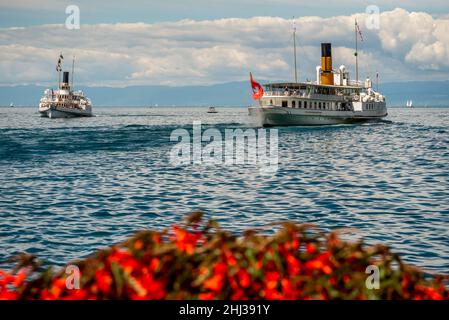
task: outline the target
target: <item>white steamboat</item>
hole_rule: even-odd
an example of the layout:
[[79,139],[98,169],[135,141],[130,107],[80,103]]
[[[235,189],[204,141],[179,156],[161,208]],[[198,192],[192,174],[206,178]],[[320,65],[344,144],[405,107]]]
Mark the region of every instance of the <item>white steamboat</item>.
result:
[[273,83],[265,85],[263,90],[260,85],[258,100],[260,105],[249,108],[249,115],[255,118],[258,124],[264,126],[285,126],[298,125],[302,126],[313,125],[329,125],[355,123],[380,120],[388,115],[385,97],[373,89],[372,82],[369,78],[364,83],[357,81],[351,81],[347,70],[343,65],[337,70],[332,70],[332,55],[330,43],[323,43],[321,47],[322,55],[322,65],[317,67],[316,82]]
[[[92,117],[92,104],[89,98],[86,97],[82,91],[72,91],[69,81],[69,72],[63,72],[63,78],[61,83],[60,81],[58,90],[49,89],[45,90],[44,95],[40,100],[39,111],[42,117],[55,118],[86,117]],[[62,54],[57,67],[57,71],[61,72],[61,62]],[[72,88],[73,86],[73,66],[72,68]]]

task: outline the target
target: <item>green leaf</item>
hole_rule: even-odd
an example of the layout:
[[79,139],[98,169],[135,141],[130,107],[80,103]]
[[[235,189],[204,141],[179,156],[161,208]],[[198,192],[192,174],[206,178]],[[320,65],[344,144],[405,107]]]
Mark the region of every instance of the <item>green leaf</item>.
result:
[[114,278],[114,283],[115,281],[118,296],[122,296],[123,284],[124,286],[123,272],[122,268],[115,262],[113,262],[111,266],[111,270]]

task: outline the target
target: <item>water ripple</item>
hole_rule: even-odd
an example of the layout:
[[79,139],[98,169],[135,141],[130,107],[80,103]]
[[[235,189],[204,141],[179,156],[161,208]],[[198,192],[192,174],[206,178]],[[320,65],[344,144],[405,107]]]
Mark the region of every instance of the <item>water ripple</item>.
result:
[[250,124],[245,108],[222,108],[217,115],[207,115],[204,108],[163,109],[97,108],[97,117],[86,119],[67,119],[53,121],[39,118],[34,110],[16,108],[13,113],[5,112],[0,120],[0,262],[19,251],[34,253],[55,265],[87,255],[97,249],[122,240],[137,230],[167,227],[194,210],[202,210],[219,221],[223,226],[236,232],[285,220],[314,223],[326,230],[348,227],[358,230],[349,237],[366,239],[369,243],[388,243],[409,262],[433,271],[449,273],[449,138],[448,109],[392,109],[388,120],[377,124],[305,128],[295,127],[279,129],[279,171],[273,176],[262,175],[255,165],[227,166],[223,165],[174,167],[168,161],[170,132],[179,127],[190,129],[193,120],[200,120],[209,127],[224,128],[244,128]]

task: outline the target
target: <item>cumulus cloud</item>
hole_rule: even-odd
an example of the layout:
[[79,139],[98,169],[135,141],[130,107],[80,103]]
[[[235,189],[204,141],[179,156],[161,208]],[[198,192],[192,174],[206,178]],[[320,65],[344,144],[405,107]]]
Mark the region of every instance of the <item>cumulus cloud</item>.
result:
[[[80,30],[66,30],[63,25],[44,25],[21,28],[4,28],[0,30],[0,84],[7,85],[30,83],[46,84],[54,82],[57,77],[55,70],[56,59],[61,50],[65,53],[67,70],[71,64],[66,60],[75,54],[77,58],[76,81],[85,85],[100,85],[121,86],[151,84],[188,85],[209,84],[247,79],[248,72],[252,71],[259,79],[291,80],[293,76],[292,65],[292,21],[277,17],[256,17],[246,19],[234,18],[198,21],[190,20],[155,23],[82,24]],[[449,19],[444,17],[436,18],[422,12],[408,12],[402,8],[380,13],[380,29],[367,29],[364,23],[368,17],[367,13],[326,18],[318,17],[304,17],[297,19],[298,57],[301,79],[314,79],[315,66],[320,63],[320,42],[332,42],[334,46],[334,65],[344,64],[353,69],[354,61],[354,19],[358,20],[364,34],[360,57],[361,75],[374,75],[376,71],[380,72],[384,81],[428,79],[447,79],[449,68]]]

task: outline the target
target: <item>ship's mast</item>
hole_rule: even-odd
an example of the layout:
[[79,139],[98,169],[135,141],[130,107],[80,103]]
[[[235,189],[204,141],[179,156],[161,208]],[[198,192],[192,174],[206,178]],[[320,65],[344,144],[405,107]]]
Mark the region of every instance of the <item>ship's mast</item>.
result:
[[58,90],[62,89],[61,88],[61,67],[59,67],[58,70]]
[[359,76],[358,63],[358,35],[357,24],[357,20],[355,20],[355,50],[356,68],[356,84],[358,85]]
[[295,19],[293,16],[293,33],[294,51],[294,71],[295,83],[299,82],[298,81],[297,64],[296,44],[296,25],[294,18]]
[[75,60],[75,56],[73,56],[72,65],[72,73],[71,86],[71,90],[74,91],[73,87],[74,71]]
[[376,91],[379,92],[379,73],[380,72],[376,71]]
[[58,90],[62,89],[61,88],[61,79],[62,63],[62,52],[60,52],[60,54],[58,58],[58,63],[57,67],[58,75]]

